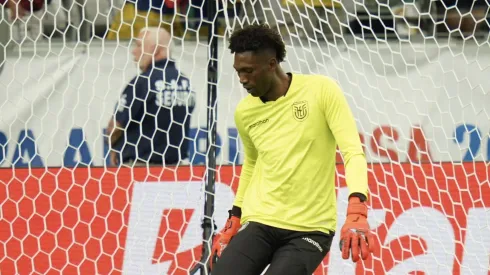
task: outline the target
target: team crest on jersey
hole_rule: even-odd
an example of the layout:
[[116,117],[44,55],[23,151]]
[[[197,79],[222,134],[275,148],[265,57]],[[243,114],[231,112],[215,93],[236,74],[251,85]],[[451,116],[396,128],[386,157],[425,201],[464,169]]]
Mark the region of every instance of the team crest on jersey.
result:
[[303,121],[307,118],[309,114],[308,103],[307,101],[301,101],[297,102],[296,102],[292,104],[293,117],[298,121]]

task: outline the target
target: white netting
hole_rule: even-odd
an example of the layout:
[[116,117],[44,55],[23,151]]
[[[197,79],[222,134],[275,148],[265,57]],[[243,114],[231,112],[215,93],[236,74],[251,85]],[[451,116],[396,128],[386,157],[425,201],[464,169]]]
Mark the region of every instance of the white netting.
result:
[[[31,3],[40,10],[11,13],[17,1],[2,2],[0,22],[0,163],[0,270],[1,274],[41,274],[52,273],[75,274],[185,274],[200,260],[204,204],[203,187],[206,181],[208,64],[209,59],[207,5],[204,0],[162,1],[163,11],[143,12],[145,1],[138,0],[139,12],[130,1],[54,0],[48,2],[20,0],[20,5]],[[231,0],[216,7],[220,12],[213,24],[218,33],[217,164],[215,220],[219,230],[223,226],[233,199],[243,158],[233,119],[236,104],[245,95],[234,72],[226,38],[232,30],[249,23],[266,22],[281,33],[287,45],[286,71],[329,75],[339,82],[354,113],[370,167],[371,210],[368,218],[380,244],[373,258],[357,267],[350,262],[341,260],[336,236],[330,253],[315,274],[473,274],[488,274],[490,216],[485,209],[489,205],[490,153],[490,84],[489,3],[485,1],[356,1]],[[157,83],[153,92],[165,110],[195,102],[187,138],[157,155],[188,143],[188,159],[170,167],[152,163],[149,169],[134,161],[127,161],[124,166],[110,166],[106,130],[116,110],[125,108],[136,114],[129,119],[138,125],[137,110],[130,109],[147,97],[131,100],[121,94],[132,78],[140,73],[133,59],[136,35],[144,26],[158,26],[171,30],[171,55],[180,71],[189,79],[189,83],[166,81]],[[338,203],[339,227],[344,220],[347,194],[342,167],[339,163]],[[184,124],[174,113],[170,118],[173,126]],[[146,106],[138,114],[158,116]],[[195,92],[195,98],[187,94],[187,87]]]

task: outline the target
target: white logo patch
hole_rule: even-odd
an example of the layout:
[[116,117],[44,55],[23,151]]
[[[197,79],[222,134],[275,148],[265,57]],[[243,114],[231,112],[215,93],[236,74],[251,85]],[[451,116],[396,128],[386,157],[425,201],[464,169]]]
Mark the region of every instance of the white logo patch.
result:
[[246,228],[249,224],[249,222],[247,222],[243,224],[239,229],[237,233],[240,232]]
[[314,246],[321,252],[323,252],[323,250],[321,246],[315,241],[310,238],[306,237],[303,237],[302,239],[308,242]]

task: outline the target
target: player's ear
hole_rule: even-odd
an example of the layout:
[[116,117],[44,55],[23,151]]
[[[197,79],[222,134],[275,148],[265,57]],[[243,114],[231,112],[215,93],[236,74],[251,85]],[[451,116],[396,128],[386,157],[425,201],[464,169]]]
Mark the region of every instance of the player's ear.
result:
[[276,58],[272,58],[270,59],[269,60],[269,69],[270,71],[274,71],[276,68],[278,64],[277,60]]

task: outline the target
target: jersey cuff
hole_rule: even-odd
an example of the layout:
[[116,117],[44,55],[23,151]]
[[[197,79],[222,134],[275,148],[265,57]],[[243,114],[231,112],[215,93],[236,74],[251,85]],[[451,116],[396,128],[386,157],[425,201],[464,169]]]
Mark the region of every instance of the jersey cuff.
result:
[[240,207],[233,205],[232,209],[229,211],[230,217],[231,219],[231,216],[235,216],[239,218],[241,218],[241,216],[242,212]]
[[349,195],[349,198],[355,196],[353,197],[357,197],[359,198],[361,202],[365,202],[367,200],[367,196],[361,193],[353,193]]

